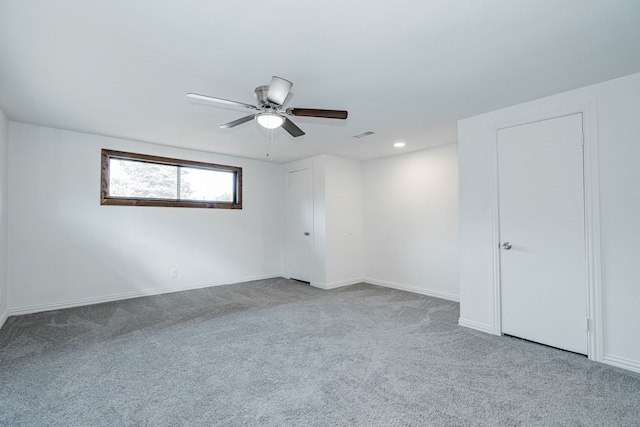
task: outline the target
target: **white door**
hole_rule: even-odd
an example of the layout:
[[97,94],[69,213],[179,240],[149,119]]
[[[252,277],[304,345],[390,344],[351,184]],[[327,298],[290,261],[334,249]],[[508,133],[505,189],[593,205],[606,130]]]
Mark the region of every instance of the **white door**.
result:
[[288,216],[288,245],[289,277],[300,281],[311,282],[312,241],[313,209],[312,176],[310,168],[305,170],[294,171],[289,173]]
[[587,354],[587,302],[583,175],[582,113],[498,130],[499,213],[502,333],[511,335],[582,354]]

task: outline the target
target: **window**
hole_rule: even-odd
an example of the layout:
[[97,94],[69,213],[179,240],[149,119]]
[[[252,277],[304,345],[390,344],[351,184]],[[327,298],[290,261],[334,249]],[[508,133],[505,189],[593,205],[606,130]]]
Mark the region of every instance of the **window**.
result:
[[101,187],[101,205],[108,205],[182,207],[242,209],[242,168],[131,153],[102,149]]

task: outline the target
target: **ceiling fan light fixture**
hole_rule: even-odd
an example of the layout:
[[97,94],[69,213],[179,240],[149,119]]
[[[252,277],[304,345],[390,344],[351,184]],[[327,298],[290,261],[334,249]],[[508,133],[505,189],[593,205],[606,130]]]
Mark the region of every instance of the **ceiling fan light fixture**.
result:
[[268,129],[274,129],[281,126],[284,122],[284,118],[277,114],[269,113],[264,113],[256,116],[256,119],[261,126]]

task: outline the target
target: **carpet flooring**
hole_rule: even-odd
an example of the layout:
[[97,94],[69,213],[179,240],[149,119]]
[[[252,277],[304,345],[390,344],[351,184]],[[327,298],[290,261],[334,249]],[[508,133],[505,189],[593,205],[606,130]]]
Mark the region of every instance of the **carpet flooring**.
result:
[[444,426],[640,426],[640,375],[590,361],[584,357],[513,338],[492,336],[458,326],[459,308],[457,303],[365,284],[325,291],[284,279],[271,279],[8,318],[0,333],[0,426]]

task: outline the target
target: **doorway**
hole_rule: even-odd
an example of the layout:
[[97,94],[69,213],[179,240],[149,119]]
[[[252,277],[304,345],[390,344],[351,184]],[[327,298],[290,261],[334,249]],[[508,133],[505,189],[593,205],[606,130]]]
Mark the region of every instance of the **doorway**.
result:
[[500,260],[501,329],[503,333],[582,354],[588,354],[588,326],[585,227],[583,114],[578,113],[500,129],[497,133],[498,185]]

